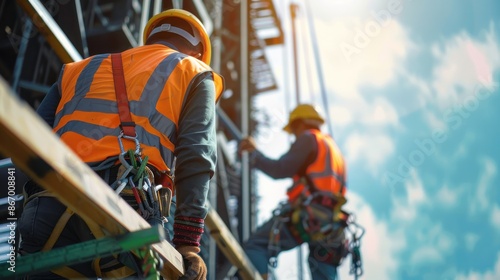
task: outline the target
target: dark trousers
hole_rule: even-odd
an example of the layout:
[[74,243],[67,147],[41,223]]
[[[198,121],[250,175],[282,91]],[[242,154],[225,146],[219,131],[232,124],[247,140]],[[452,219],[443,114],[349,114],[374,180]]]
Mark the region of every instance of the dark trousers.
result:
[[[31,180],[25,186],[26,195],[28,196],[27,201],[22,214],[18,222],[18,227],[21,238],[21,242],[19,252],[23,255],[40,252],[44,245],[45,245],[61,216],[66,210],[66,206],[53,197],[47,197],[41,196],[30,199],[31,196],[44,190]],[[52,248],[58,248],[95,239],[95,237],[83,219],[76,214],[73,214],[66,224],[59,237]],[[101,259],[100,264],[107,264],[101,268],[102,272],[116,269],[125,265],[136,271],[140,271],[137,261],[133,255],[128,253],[120,253],[117,260],[113,257],[106,257]],[[86,277],[96,279],[97,276],[92,265],[92,261],[88,261],[70,266],[69,267]],[[29,279],[66,279],[49,271],[29,275]],[[147,221],[153,225],[161,222],[156,217]],[[166,231],[168,239],[170,235]]]
[[[22,214],[18,222],[18,227],[22,240],[20,249],[21,255],[39,252],[47,241],[60,217],[66,211],[66,206],[60,203],[57,199],[50,197],[38,197],[29,201],[25,206]],[[74,214],[69,220],[55,244],[53,248],[57,248],[90,240],[95,239],[85,222],[78,216]],[[90,278],[98,278],[92,268],[92,264],[90,261],[71,266],[69,267]],[[35,275],[30,275],[28,279],[65,279],[48,271],[39,273]]]
[[[271,253],[269,249],[270,236],[276,217],[273,217],[259,228],[247,241],[242,247],[251,261],[260,274],[268,274],[268,264],[271,257]],[[309,251],[308,262],[311,273],[312,279],[317,280],[334,280],[337,276],[337,265],[326,262],[323,252],[332,250],[332,245],[320,242],[309,242]],[[288,229],[286,225],[281,227],[279,241],[280,239],[280,252],[289,250],[301,245],[293,236]],[[296,279],[299,278],[292,275],[284,275],[288,279]]]

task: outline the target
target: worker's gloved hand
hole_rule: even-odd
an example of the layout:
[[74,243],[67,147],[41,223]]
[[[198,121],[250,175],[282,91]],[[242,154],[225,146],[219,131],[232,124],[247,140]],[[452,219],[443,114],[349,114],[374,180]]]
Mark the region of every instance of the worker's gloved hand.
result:
[[242,139],[239,144],[239,148],[240,154],[243,150],[244,151],[252,152],[256,150],[256,145],[255,141],[252,137],[248,137]]
[[197,246],[189,246],[181,246],[177,248],[178,252],[183,256],[184,262],[184,267],[185,271],[184,275],[179,278],[181,280],[206,280],[207,274],[207,268],[205,263],[201,257],[197,254],[200,252],[200,248]]

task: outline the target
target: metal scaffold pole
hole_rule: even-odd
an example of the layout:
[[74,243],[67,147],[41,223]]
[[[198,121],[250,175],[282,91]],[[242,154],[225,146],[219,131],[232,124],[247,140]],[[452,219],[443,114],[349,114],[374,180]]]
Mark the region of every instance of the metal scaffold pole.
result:
[[[299,63],[298,58],[297,36],[296,23],[297,13],[299,9],[298,5],[294,3],[290,3],[291,24],[292,28],[293,50],[294,75],[295,84],[296,104],[300,104],[301,100],[300,99],[300,86]],[[297,246],[297,260],[298,278],[299,280],[303,279],[303,268],[302,257],[303,253],[302,246]]]
[[[240,19],[241,17],[240,25],[241,31],[240,35],[241,53],[240,52],[241,74],[241,127],[243,136],[249,136],[249,94],[248,87],[249,89],[248,71],[249,67],[248,62],[248,32],[249,27],[248,14],[248,0],[241,0],[240,5]],[[250,202],[251,198],[250,185],[250,175],[248,153],[244,152],[242,156],[242,220],[242,236],[241,243],[249,238],[251,230],[250,225],[251,207]]]

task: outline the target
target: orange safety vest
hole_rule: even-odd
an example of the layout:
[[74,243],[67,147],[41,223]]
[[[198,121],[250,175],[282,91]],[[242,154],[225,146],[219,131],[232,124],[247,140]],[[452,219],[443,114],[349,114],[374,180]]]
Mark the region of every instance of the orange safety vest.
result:
[[294,203],[301,195],[309,196],[312,191],[323,191],[345,195],[346,187],[346,169],[344,160],[339,148],[331,137],[320,132],[319,130],[312,129],[305,132],[313,135],[317,143],[318,150],[316,159],[307,168],[304,176],[296,175],[293,177],[294,183],[292,187],[287,191],[289,202]]
[[[122,53],[125,82],[132,120],[136,125],[135,129],[143,154],[149,157],[148,162],[160,171],[169,171],[173,161],[177,130],[180,114],[187,94],[193,85],[191,83],[198,74],[211,72],[215,86],[215,100],[219,99],[224,87],[223,79],[203,62],[162,45],[155,44],[133,48]],[[66,64],[59,79],[59,90],[61,97],[56,113],[53,131],[85,162],[92,166],[100,163],[109,158],[117,157],[121,152],[117,137],[121,131],[114,86],[111,59],[109,54],[100,54],[75,63]],[[123,138],[124,150],[135,149],[135,142]]]

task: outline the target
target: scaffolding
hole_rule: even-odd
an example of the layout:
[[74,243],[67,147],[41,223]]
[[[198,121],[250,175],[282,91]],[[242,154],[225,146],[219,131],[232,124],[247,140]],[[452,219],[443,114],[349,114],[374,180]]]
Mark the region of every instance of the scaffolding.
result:
[[[170,1],[162,0],[130,0],[114,1],[110,0],[70,1],[46,0],[21,0],[17,1],[1,1],[0,6],[0,74],[9,84],[15,94],[35,109],[58,77],[62,64],[77,61],[95,54],[118,52],[140,45],[141,32],[147,21],[153,15],[168,8],[181,8],[191,12],[201,19],[209,32],[213,43],[213,56],[212,67],[226,78],[226,91],[218,106],[219,116],[226,116],[219,122],[217,142],[219,147],[218,172],[211,184],[210,203],[237,242],[242,243],[256,227],[256,196],[255,185],[245,159],[234,158],[234,152],[228,149],[228,143],[252,131],[255,125],[251,119],[251,96],[278,88],[265,54],[265,47],[283,43],[283,34],[272,0],[247,1],[217,0]],[[234,277],[238,270],[210,236],[209,230],[202,239],[202,251],[209,270],[209,279],[224,279]],[[3,211],[7,194],[2,193],[0,199],[0,222],[6,223],[7,217]],[[16,202],[17,216],[22,212],[22,195],[18,192]],[[9,158],[1,157],[0,168],[4,169],[13,165]],[[28,179],[19,169],[18,186]],[[5,234],[0,232],[0,242],[6,243]],[[6,246],[0,246],[0,250],[4,250]]]

